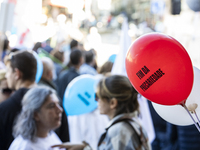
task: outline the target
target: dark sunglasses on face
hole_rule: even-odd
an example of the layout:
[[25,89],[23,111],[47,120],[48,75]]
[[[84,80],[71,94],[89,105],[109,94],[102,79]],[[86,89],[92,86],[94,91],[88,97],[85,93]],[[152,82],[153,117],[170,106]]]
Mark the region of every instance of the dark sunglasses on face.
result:
[[[95,94],[95,101],[99,101],[100,98],[98,96],[96,92]],[[102,97],[102,99],[106,99],[109,100],[111,98],[107,97]]]
[[2,89],[1,88],[1,92],[4,94],[11,94],[12,93],[12,89],[6,88]]
[[96,92],[95,94],[95,101],[98,101],[99,98]]

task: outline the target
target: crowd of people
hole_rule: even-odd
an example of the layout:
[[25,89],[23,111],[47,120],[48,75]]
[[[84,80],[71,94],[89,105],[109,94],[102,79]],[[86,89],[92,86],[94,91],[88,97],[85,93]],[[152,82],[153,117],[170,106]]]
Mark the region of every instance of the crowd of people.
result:
[[[96,62],[97,54],[94,48],[88,51],[84,50],[83,45],[73,39],[70,43],[70,53],[66,53],[58,48],[53,49],[49,47],[45,50],[41,43],[36,43],[32,51],[16,49],[8,50],[10,48],[6,48],[2,57],[0,75],[0,86],[1,90],[0,97],[0,150],[40,150],[59,149],[59,148],[71,150],[92,150],[90,149],[106,150],[197,150],[200,148],[200,136],[194,125],[186,127],[181,127],[170,124],[165,121],[156,114],[150,102],[149,105],[156,135],[155,140],[150,144],[146,131],[137,119],[140,115],[138,96],[140,96],[131,84],[128,78],[124,76],[111,74],[113,63],[108,60],[100,68]],[[88,74],[100,77],[96,90],[95,99],[98,103],[98,107],[92,112],[80,115],[71,116],[67,116],[63,108],[63,102],[66,89],[71,81],[77,77],[84,74]],[[43,72],[40,81],[36,84],[35,79],[37,71],[37,61],[33,53],[33,51],[40,53],[42,48],[50,57],[42,57]],[[66,64],[63,62],[69,62]]]

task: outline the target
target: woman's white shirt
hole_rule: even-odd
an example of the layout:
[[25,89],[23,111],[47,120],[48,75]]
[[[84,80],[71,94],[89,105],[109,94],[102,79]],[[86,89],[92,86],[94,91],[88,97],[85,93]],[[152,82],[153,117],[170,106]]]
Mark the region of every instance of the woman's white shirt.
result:
[[[21,135],[17,136],[11,144],[9,148],[9,150],[61,150],[58,148],[51,148],[51,146],[56,144],[60,144],[62,143],[58,136],[53,131],[49,133],[47,137],[43,138],[39,138],[39,137],[36,138],[36,142],[33,142],[29,140],[23,138]],[[63,148],[62,150],[64,150]]]

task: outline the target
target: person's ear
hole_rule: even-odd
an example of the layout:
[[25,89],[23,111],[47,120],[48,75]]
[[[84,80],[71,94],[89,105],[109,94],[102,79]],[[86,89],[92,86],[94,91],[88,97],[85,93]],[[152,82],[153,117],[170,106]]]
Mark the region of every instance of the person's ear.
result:
[[111,109],[115,109],[117,107],[118,103],[117,99],[116,98],[112,98],[110,101],[110,107]]
[[37,112],[36,113],[35,111],[34,116],[35,121],[39,122],[38,121],[40,120]]
[[52,80],[53,78],[53,71],[51,70],[49,70],[47,76],[48,80]]
[[22,72],[17,68],[13,69],[15,70],[15,79],[17,80],[22,78]]
[[80,59],[80,64],[81,66],[84,62],[85,64],[85,58],[82,56]]

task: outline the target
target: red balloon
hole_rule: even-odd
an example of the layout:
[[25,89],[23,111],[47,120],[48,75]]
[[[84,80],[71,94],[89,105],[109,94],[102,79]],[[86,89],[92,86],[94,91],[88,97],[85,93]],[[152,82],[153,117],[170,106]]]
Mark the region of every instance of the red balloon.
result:
[[126,69],[128,77],[134,87],[138,92],[149,100],[159,104],[166,105],[173,105],[178,104],[186,100],[190,93],[192,89],[194,76],[193,73],[193,68],[191,60],[187,52],[184,48],[178,41],[171,37],[163,34],[157,33],[151,33],[142,36],[135,41],[130,47],[126,57]]

